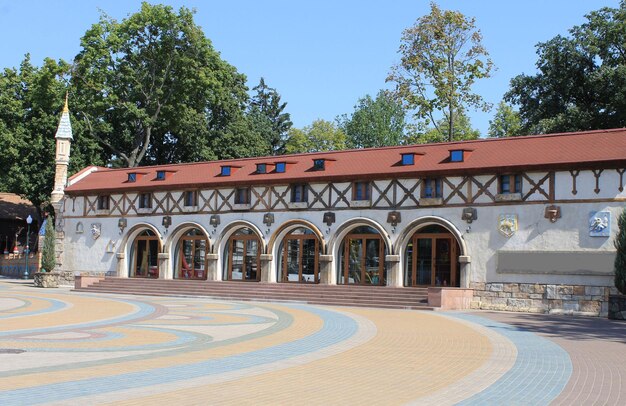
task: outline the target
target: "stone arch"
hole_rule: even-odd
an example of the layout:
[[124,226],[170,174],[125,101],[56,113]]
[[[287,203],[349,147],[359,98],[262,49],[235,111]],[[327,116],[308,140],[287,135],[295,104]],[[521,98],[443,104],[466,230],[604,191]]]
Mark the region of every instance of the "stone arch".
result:
[[469,259],[470,259],[467,245],[460,230],[452,223],[448,220],[444,218],[436,216],[423,216],[412,221],[405,227],[399,235],[396,241],[396,246],[399,257],[400,270],[404,270],[407,265],[405,262],[406,249],[412,236],[422,228],[429,225],[437,225],[446,229],[454,236],[459,247],[459,257],[463,257],[463,261],[459,261],[461,267],[460,272],[461,276],[460,287],[469,287]]
[[262,253],[266,252],[266,241],[261,230],[254,224],[245,220],[237,220],[228,224],[222,231],[219,237],[211,247],[211,252],[218,254],[219,258],[216,265],[216,275],[218,275],[218,279],[223,280],[223,265],[225,258],[223,258],[223,254],[229,239],[234,233],[243,228],[249,228],[259,238],[261,246],[260,249]]
[[156,226],[150,223],[141,222],[132,226],[124,236],[116,254],[118,263],[117,264],[117,277],[129,278],[129,268],[130,270],[129,261],[131,260],[131,256],[130,256],[132,245],[138,235],[144,231],[149,230],[153,232],[158,238],[162,253],[164,245],[163,237]]
[[267,252],[273,255],[269,265],[270,269],[269,282],[277,282],[277,274],[279,271],[277,268],[279,254],[278,250],[282,241],[289,232],[297,228],[303,227],[309,229],[317,236],[320,245],[319,249],[320,253],[325,253],[326,242],[322,233],[317,226],[307,220],[299,219],[293,219],[285,222],[273,233],[267,245]]
[[381,224],[369,218],[361,217],[357,217],[340,224],[329,240],[327,246],[327,252],[331,254],[335,263],[331,268],[331,273],[329,276],[329,280],[332,284],[336,284],[338,274],[340,265],[339,262],[339,250],[344,239],[350,232],[353,229],[360,226],[368,226],[377,230],[385,242],[388,253],[393,253],[393,246],[389,235]]
[[163,248],[163,253],[168,255],[166,260],[168,264],[167,268],[167,272],[164,278],[169,279],[174,279],[174,269],[176,269],[174,262],[174,255],[176,247],[181,237],[188,231],[192,229],[199,229],[205,236],[209,243],[209,249],[212,249],[213,243],[210,237],[212,235],[207,231],[205,227],[198,223],[190,221],[187,221],[177,226],[165,241]]

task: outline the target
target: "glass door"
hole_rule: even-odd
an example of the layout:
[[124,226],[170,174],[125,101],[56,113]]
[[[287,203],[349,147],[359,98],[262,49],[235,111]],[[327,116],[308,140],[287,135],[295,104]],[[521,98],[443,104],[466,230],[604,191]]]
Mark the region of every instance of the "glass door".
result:
[[255,235],[243,234],[239,234],[231,237],[229,241],[229,261],[228,280],[253,281],[260,281],[260,259],[259,240]]
[[160,244],[157,236],[146,230],[135,239],[133,250],[133,273],[130,277],[147,278],[159,278],[158,261],[158,253],[160,248]]
[[195,230],[191,230],[181,238],[179,248],[179,255],[180,259],[178,265],[178,271],[175,276],[178,279],[207,279],[206,264],[206,258],[208,251],[208,242],[201,232]]
[[408,272],[405,272],[405,284],[408,286],[458,286],[459,280],[457,259],[458,246],[453,236],[449,234],[431,234],[419,233],[414,235],[407,248],[406,261]]
[[346,284],[379,285],[386,285],[384,265],[384,244],[380,236],[371,234],[360,235],[353,234],[346,237],[343,256],[344,260],[343,267],[343,271],[340,282]]

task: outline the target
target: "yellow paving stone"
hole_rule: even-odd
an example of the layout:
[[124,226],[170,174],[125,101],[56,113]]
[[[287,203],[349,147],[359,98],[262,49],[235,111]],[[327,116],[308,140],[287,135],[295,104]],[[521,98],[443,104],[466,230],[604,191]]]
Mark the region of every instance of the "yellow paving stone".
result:
[[482,366],[490,357],[492,349],[489,339],[465,324],[424,312],[404,311],[350,309],[350,312],[369,319],[376,325],[377,333],[375,337],[359,346],[329,358],[313,361],[307,364],[265,373],[228,382],[178,390],[114,403],[120,405],[148,405],[156,402],[168,404],[234,404],[239,405],[284,404],[402,404],[441,389],[464,378]]

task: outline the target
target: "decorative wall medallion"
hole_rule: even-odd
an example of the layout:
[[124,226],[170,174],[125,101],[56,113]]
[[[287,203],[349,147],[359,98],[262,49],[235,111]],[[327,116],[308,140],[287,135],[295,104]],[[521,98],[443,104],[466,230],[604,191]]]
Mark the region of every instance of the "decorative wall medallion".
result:
[[498,226],[498,231],[503,235],[507,237],[514,235],[518,228],[518,218],[516,214],[503,214],[499,215]]
[[596,212],[591,212],[589,220],[589,235],[593,237],[606,237],[610,236],[610,232],[611,214],[609,211],[600,211]]
[[101,223],[92,223],[91,226],[91,230],[92,238],[95,240],[99,238],[101,234]]
[[84,232],[84,228],[82,222],[78,222],[76,226],[76,234],[82,234]]

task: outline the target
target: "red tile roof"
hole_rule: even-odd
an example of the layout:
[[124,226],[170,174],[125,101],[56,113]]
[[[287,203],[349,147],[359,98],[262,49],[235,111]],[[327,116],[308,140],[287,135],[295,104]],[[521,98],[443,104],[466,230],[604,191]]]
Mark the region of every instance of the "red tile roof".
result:
[[[326,152],[229,160],[120,169],[101,168],[79,179],[76,175],[70,178],[70,186],[64,190],[69,194],[78,194],[132,190],[163,190],[228,186],[304,182],[441,176],[446,175],[462,175],[470,173],[497,173],[522,170],[615,167],[626,167],[626,129],[615,129],[572,133],[454,142]],[[261,163],[273,164],[279,162],[287,162],[286,173],[269,172],[265,174],[256,174],[256,164]],[[465,162],[449,162],[450,150],[465,150]],[[401,166],[401,154],[415,153],[415,165]],[[320,171],[313,170],[313,159],[327,159],[325,170]],[[231,165],[236,169],[227,177],[220,176],[221,166]],[[172,171],[166,180],[156,180],[156,170]],[[135,182],[128,182],[128,173],[147,173]]]

